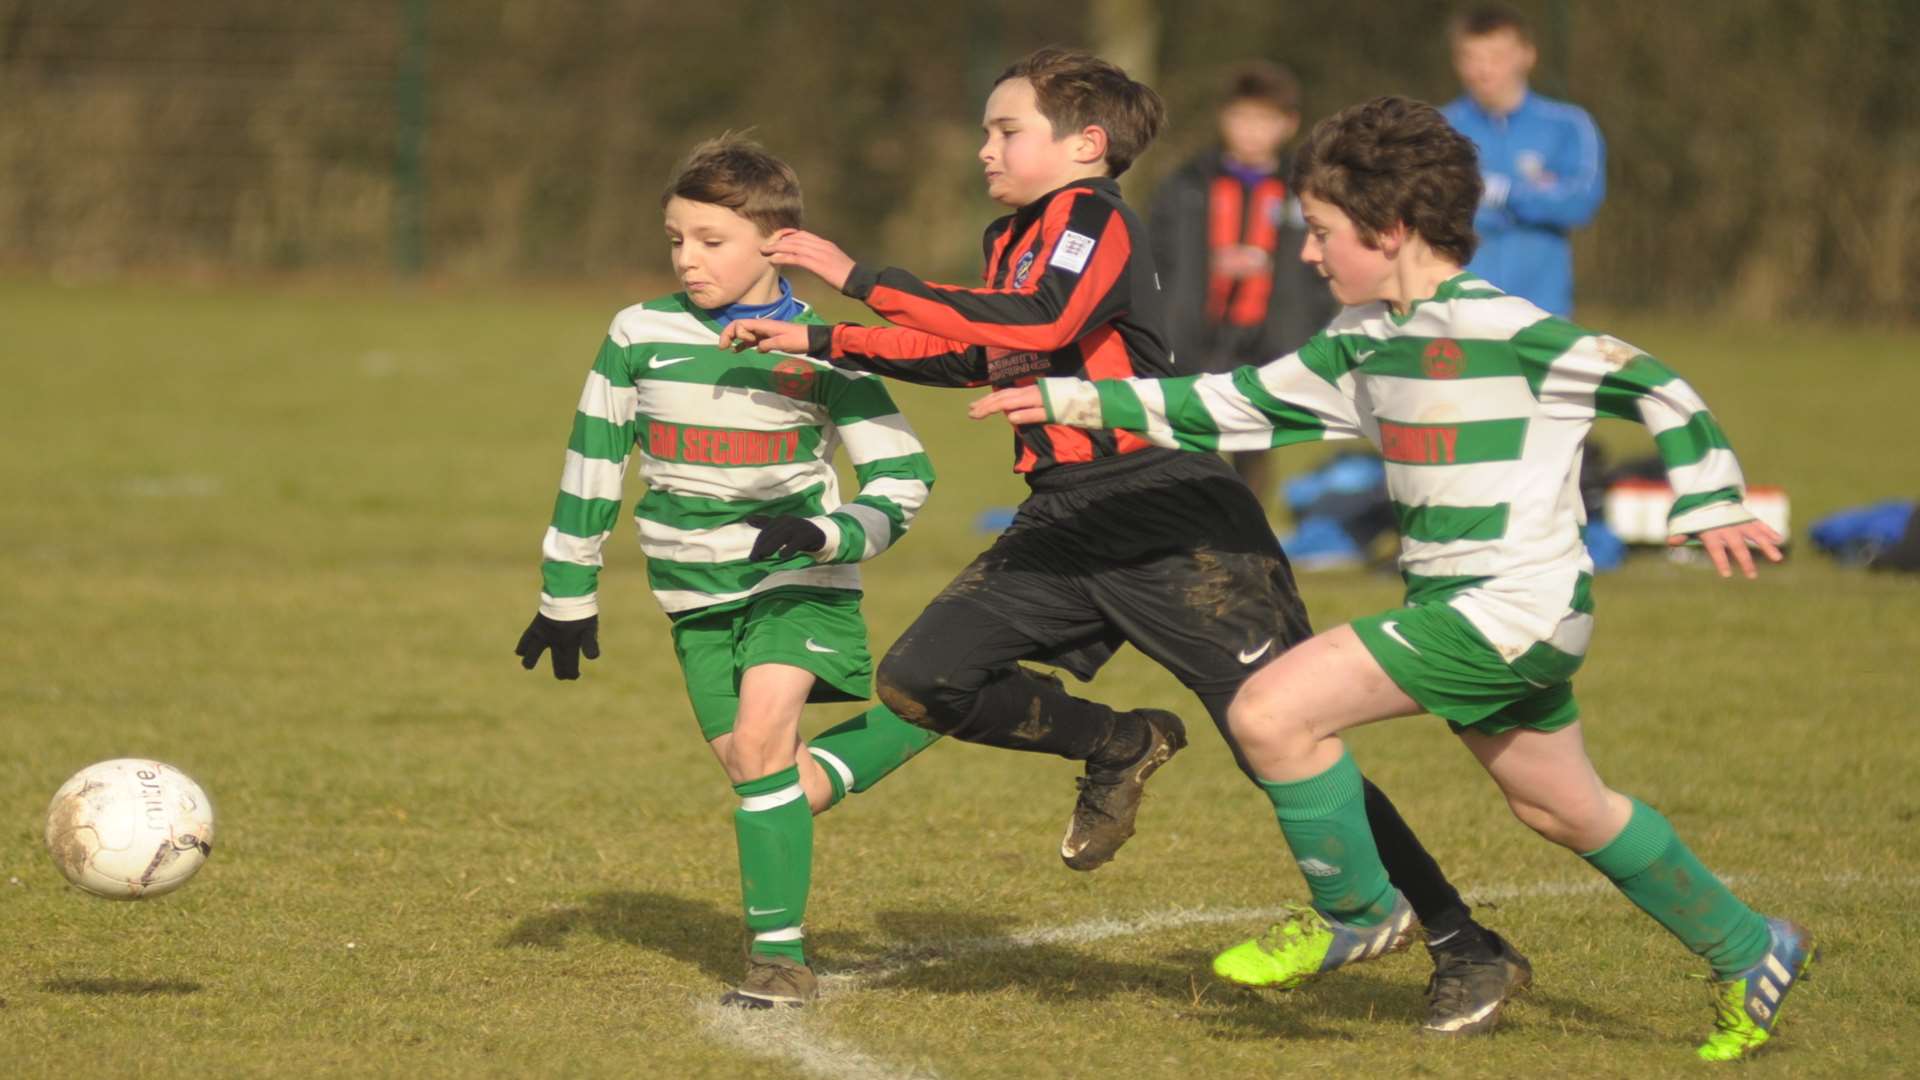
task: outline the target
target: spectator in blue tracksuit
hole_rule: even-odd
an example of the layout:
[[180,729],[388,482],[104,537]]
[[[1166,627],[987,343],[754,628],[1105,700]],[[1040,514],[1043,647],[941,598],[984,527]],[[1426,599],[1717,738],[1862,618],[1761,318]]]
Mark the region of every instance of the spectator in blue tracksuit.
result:
[[1474,225],[1482,243],[1467,268],[1508,292],[1520,296],[1561,317],[1571,317],[1573,302],[1572,257],[1567,233],[1590,222],[1605,194],[1605,143],[1589,115],[1580,107],[1532,93],[1527,81],[1538,55],[1524,17],[1503,4],[1488,4],[1455,17],[1449,31],[1455,69],[1466,93],[1442,109],[1448,120],[1477,144],[1486,189]]

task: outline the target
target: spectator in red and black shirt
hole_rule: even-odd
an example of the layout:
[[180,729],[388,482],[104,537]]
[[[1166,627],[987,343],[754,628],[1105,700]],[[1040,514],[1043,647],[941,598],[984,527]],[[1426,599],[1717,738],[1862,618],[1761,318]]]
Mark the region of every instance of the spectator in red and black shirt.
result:
[[[1176,368],[1182,375],[1228,371],[1238,366],[1263,364],[1296,349],[1329,321],[1338,307],[1318,273],[1299,259],[1306,234],[1297,199],[1285,184],[1291,162],[1286,148],[1301,126],[1301,94],[1297,77],[1282,65],[1257,60],[1237,67],[1229,76],[1217,118],[1220,139],[1161,182],[1148,213],[1152,252],[1166,293],[1168,321]],[[1258,498],[1269,498],[1273,487],[1270,449],[1242,449],[1231,454],[1236,469]]]
[[[1221,458],[1163,450],[1126,435],[1104,436],[1047,425],[1017,427],[1015,468],[1026,474],[1032,491],[1005,532],[939,595],[887,653],[875,677],[881,701],[906,720],[967,741],[1083,760],[1087,771],[1060,851],[1069,867],[1088,871],[1106,863],[1132,833],[1144,781],[1187,741],[1180,718],[1158,709],[1118,710],[1068,694],[1059,681],[1029,673],[1018,660],[1059,666],[1086,681],[1125,643],[1140,649],[1195,691],[1224,735],[1229,701],[1250,673],[1312,633],[1288,566],[1256,499]],[[932,284],[900,269],[859,265],[831,242],[805,231],[779,234],[767,247],[774,263],[805,268],[897,324],[887,328],[735,320],[720,340],[767,351],[810,352],[840,365],[930,385],[1015,387],[1046,375],[1110,378],[1171,373],[1159,287],[1137,218],[1122,202],[1116,180],[1156,135],[1163,112],[1158,96],[1113,65],[1082,53],[1046,48],[1003,72],[985,106],[983,160],[989,196],[1017,210],[988,228],[984,287]],[[1367,807],[1384,863],[1425,924],[1488,943],[1454,890],[1382,793],[1367,784]]]

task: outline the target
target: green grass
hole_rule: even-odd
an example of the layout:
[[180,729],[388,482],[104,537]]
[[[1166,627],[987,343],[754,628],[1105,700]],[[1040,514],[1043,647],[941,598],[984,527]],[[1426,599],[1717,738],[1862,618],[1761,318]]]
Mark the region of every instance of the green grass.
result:
[[[1439,1046],[1415,1038],[1427,962],[1401,955],[1274,999],[1209,984],[1205,958],[1259,922],[1220,915],[1303,898],[1266,808],[1210,733],[1158,781],[1139,835],[1115,864],[1089,877],[1065,871],[1054,853],[1075,770],[1061,762],[946,744],[822,820],[809,927],[822,970],[853,975],[816,1009],[740,1025],[709,1007],[740,961],[730,792],[697,736],[631,534],[617,533],[604,590],[603,657],[574,685],[519,670],[510,649],[535,604],[537,554],[577,388],[620,293],[470,294],[342,289],[57,288],[11,281],[0,294],[0,1000],[7,1075],[825,1075],[826,1063],[949,1077],[1356,1075],[1696,1075],[1691,1052],[1712,1014],[1696,963],[1572,856],[1525,833],[1437,721],[1407,720],[1359,732],[1356,752],[1494,924],[1532,956],[1539,982],[1495,1039]],[[1920,584],[1838,569],[1805,550],[1750,585],[1647,557],[1600,581],[1598,646],[1579,682],[1594,755],[1611,782],[1652,802],[1758,907],[1807,921],[1828,953],[1753,1076],[1895,1074],[1920,1068],[1908,1028],[1920,999],[1910,898],[1920,885],[1920,746],[1912,732]],[[1787,486],[1799,525],[1841,505],[1920,493],[1905,415],[1919,386],[1914,337],[1820,327],[1701,326],[1618,318],[1599,322],[1677,365],[1716,407],[1754,481]],[[216,857],[181,893],[137,905],[92,900],[61,882],[39,840],[45,800],[81,764],[132,753],[175,761],[204,784],[221,812]],[[974,515],[1018,499],[1003,430],[963,420],[964,395],[905,391],[900,398],[929,443],[942,478],[913,538],[869,570],[868,614],[881,647],[982,543]],[[1321,626],[1389,605],[1391,579],[1339,573],[1302,579]],[[1170,678],[1129,652],[1093,685],[1104,700],[1198,710]],[[1111,925],[1078,939],[1015,934],[1175,912],[1156,929]],[[1633,427],[1614,424],[1604,438],[1623,453],[1650,445]],[[1287,451],[1293,468],[1325,451]]]

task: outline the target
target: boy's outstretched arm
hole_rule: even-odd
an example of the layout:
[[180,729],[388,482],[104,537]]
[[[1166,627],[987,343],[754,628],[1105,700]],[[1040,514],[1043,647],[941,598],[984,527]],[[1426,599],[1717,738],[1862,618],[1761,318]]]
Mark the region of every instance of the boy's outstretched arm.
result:
[[811,355],[841,367],[927,385],[962,387],[984,385],[987,381],[987,355],[984,349],[913,330],[889,327],[868,327],[850,323],[827,325],[789,323],[764,319],[742,319],[729,322],[718,339],[722,347],[738,349],[750,346],[762,352],[778,351]]
[[[983,385],[987,380],[986,354],[969,344],[910,329],[862,326],[850,323],[815,326],[761,319],[731,321],[720,334],[720,346],[807,354],[849,368],[923,384],[958,387]],[[775,265],[809,270],[837,290],[843,290],[856,263],[837,246],[819,235],[788,228],[777,233],[761,249]]]
[[1006,253],[1014,266],[1028,261],[1028,270],[1007,288],[967,287],[926,282],[904,269],[858,264],[825,239],[800,231],[778,233],[764,249],[775,263],[806,268],[899,326],[968,345],[1044,353],[1066,347],[1092,327],[1114,318],[1131,307],[1129,271],[1135,240],[1119,210],[1087,190],[1068,190],[1049,203],[1031,247]]
[[1779,562],[1781,537],[1746,508],[1744,477],[1726,435],[1695,390],[1661,362],[1614,337],[1592,334],[1557,319],[1547,319],[1520,332],[1513,340],[1543,405],[1553,414],[1578,418],[1594,416],[1638,421],[1652,434],[1676,498],[1669,514],[1669,544],[1679,545],[1698,538],[1722,577],[1729,577],[1736,563],[1745,577],[1757,576],[1749,547],[1758,548],[1770,561]]
[[971,404],[969,413],[976,419],[1001,411],[1014,423],[1057,423],[1086,428],[1124,430],[1137,433],[1159,446],[1198,451],[1259,449],[1308,441],[1361,437],[1360,423],[1350,397],[1352,381],[1342,345],[1321,333],[1300,350],[1260,367],[1242,367],[1228,373],[1161,379],[1087,380],[1046,378],[1030,386],[998,391]]

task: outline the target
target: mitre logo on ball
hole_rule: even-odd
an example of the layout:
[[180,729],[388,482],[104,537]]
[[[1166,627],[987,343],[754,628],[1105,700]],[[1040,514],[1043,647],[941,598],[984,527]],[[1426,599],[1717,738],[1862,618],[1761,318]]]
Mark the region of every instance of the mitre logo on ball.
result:
[[180,770],[161,762],[142,759],[116,759],[93,764],[71,777],[55,794],[46,814],[45,841],[56,865],[69,882],[86,891],[105,898],[133,900],[162,895],[184,884],[211,855],[214,826],[213,805],[198,784]]

